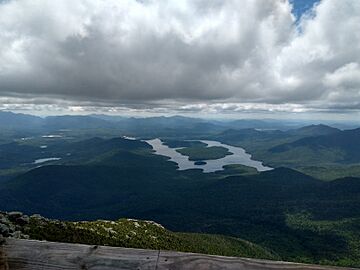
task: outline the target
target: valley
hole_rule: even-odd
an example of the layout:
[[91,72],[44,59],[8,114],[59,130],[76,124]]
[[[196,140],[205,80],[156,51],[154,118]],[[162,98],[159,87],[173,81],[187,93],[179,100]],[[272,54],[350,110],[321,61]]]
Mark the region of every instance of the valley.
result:
[[[170,124],[173,120],[169,118],[169,125],[151,129],[152,136],[147,129],[135,132],[122,131],[122,125],[113,123],[114,127],[106,130],[101,127],[68,127],[57,120],[58,127],[52,126],[51,130],[42,129],[27,134],[29,130],[13,130],[3,134],[21,132],[21,137],[8,141],[7,135],[3,135],[3,142],[0,146],[1,159],[0,182],[0,206],[3,211],[18,210],[30,215],[36,213],[52,219],[79,221],[131,219],[150,220],[161,224],[174,233],[222,235],[248,241],[276,255],[280,260],[343,266],[360,267],[360,237],[358,223],[360,216],[360,179],[357,173],[357,155],[346,145],[330,144],[332,136],[348,136],[354,140],[358,134],[356,130],[338,131],[320,126],[286,130],[233,129],[226,124],[210,126],[202,133],[184,132],[204,120],[186,119],[186,123],[179,121],[169,129]],[[347,159],[333,161],[329,156],[315,162],[314,156],[334,148],[347,154]],[[199,155],[205,164],[194,164],[192,149],[201,149]],[[234,243],[230,241],[218,248],[216,254],[222,254],[220,250],[231,250]],[[310,154],[302,156],[302,162],[298,164],[300,143]],[[322,145],[317,148],[310,146],[316,142]],[[188,149],[182,155],[177,149]],[[280,161],[285,152],[289,157]],[[203,149],[212,149],[204,155]],[[35,164],[35,160],[45,161]],[[175,134],[182,131],[181,137]],[[334,170],[326,170],[332,166]]]

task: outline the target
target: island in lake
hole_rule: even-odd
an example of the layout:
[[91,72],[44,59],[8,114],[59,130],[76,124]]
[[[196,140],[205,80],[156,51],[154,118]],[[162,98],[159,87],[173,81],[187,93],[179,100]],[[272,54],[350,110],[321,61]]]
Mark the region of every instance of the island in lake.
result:
[[194,165],[205,165],[208,164],[204,161],[196,161],[195,160]]
[[213,146],[207,147],[207,145],[203,146],[199,146],[176,149],[177,152],[181,153],[181,154],[189,157],[189,160],[193,161],[214,160],[215,160],[226,157],[227,155],[231,155],[234,154],[230,152],[227,148],[220,146]]

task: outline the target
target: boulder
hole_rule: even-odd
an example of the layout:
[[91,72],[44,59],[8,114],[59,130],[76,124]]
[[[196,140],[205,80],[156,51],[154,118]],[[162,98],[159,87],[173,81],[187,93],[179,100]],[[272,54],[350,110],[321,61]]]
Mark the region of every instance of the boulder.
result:
[[16,217],[15,223],[21,226],[23,226],[29,224],[29,217],[26,215],[22,215],[24,216],[21,216],[17,218]]
[[13,232],[11,236],[14,238],[21,239],[22,238],[22,234],[21,231],[15,231],[14,234]]
[[14,211],[13,212],[9,212],[8,214],[9,220],[14,222],[17,219],[23,216],[23,213],[22,212]]
[[0,233],[0,245],[4,244],[5,243],[5,239]]
[[9,235],[10,231],[10,230],[8,226],[4,224],[0,224],[0,235],[5,236],[3,237],[7,237]]
[[1,218],[0,216],[0,224],[10,225],[9,224],[11,223],[7,217],[6,216],[2,216]]
[[8,226],[9,232],[12,233],[15,231],[16,231],[16,226],[14,224],[10,223]]

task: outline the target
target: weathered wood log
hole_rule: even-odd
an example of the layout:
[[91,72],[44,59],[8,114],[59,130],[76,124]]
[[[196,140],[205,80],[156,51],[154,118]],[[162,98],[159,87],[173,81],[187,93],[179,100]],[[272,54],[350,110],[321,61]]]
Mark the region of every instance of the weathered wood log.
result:
[[5,244],[0,249],[1,258],[0,261],[0,270],[12,269],[37,270],[41,269],[52,270],[65,269],[63,270],[78,269],[103,269],[107,270],[122,269],[128,269],[151,270],[155,269],[159,251],[134,249],[119,248],[100,246],[95,246],[76,244],[59,243],[25,240],[8,239]]
[[187,269],[206,270],[210,269],[239,270],[268,270],[272,269],[295,270],[305,269],[312,270],[323,270],[346,269],[332,267],[298,264],[292,263],[218,256],[214,256],[179,252],[148,250],[113,247],[47,242],[41,241],[27,240],[7,239],[6,244],[0,247],[0,270],[52,270],[89,269],[94,270],[101,269],[110,270],[119,269],[128,270],[133,269],[144,270],[168,270]]
[[277,269],[282,270],[298,270],[302,269],[313,270],[320,270],[351,269],[349,268],[343,268],[309,265],[285,262],[274,261],[253,259],[230,257],[205,255],[188,253],[175,252],[161,251],[159,258],[157,270],[176,270],[180,269],[185,270],[191,269],[202,270],[214,269],[235,270],[273,270]]

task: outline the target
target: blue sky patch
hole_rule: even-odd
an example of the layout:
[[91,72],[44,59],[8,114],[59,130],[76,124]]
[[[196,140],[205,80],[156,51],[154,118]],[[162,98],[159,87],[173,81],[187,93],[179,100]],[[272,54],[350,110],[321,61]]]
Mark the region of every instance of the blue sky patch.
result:
[[292,3],[294,7],[293,12],[295,16],[296,16],[298,20],[302,15],[303,14],[313,7],[313,5],[321,1],[319,0],[291,0],[290,2]]

